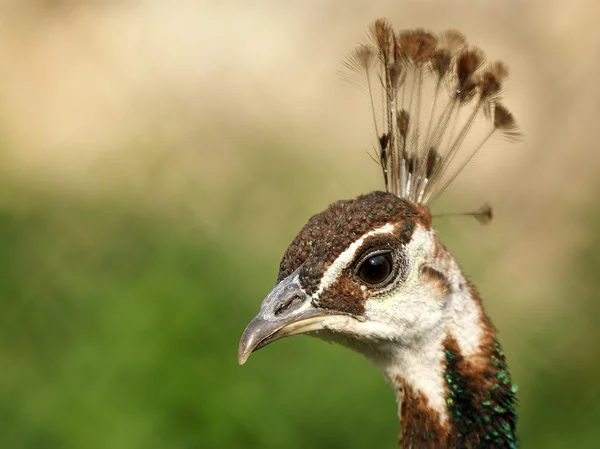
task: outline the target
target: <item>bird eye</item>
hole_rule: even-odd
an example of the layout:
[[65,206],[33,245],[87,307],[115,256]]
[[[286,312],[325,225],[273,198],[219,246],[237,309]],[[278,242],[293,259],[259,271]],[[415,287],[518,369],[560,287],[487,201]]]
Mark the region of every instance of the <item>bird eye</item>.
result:
[[391,254],[388,252],[373,255],[364,260],[360,265],[357,272],[358,277],[367,284],[374,286],[378,286],[390,278],[392,271],[393,260]]

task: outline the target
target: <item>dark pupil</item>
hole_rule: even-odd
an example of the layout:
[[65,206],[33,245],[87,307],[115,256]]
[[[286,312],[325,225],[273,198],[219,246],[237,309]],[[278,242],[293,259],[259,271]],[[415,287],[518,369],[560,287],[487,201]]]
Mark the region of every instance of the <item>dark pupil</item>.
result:
[[392,260],[391,255],[386,253],[387,254],[379,254],[371,257],[363,262],[358,272],[359,277],[365,282],[373,285],[381,283],[387,279],[391,272],[392,264]]

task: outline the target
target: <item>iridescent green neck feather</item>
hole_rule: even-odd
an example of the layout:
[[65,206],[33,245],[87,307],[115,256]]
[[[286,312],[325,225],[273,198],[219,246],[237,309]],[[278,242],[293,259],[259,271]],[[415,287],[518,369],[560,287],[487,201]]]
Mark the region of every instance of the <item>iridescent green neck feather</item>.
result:
[[516,428],[516,387],[512,383],[501,346],[495,339],[489,348],[489,366],[477,370],[461,355],[455,341],[449,340],[445,346],[446,369],[445,378],[448,390],[447,402],[449,411],[450,441],[453,447],[508,448],[513,449],[517,447]]

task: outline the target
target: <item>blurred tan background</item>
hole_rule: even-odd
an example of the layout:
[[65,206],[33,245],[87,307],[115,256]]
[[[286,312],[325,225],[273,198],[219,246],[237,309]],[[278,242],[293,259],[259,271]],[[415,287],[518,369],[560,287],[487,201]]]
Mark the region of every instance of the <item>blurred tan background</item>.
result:
[[[365,153],[374,140],[367,103],[358,90],[339,79],[340,64],[374,18],[387,15],[398,28],[460,29],[492,59],[502,59],[511,67],[505,100],[520,124],[526,139],[517,145],[492,144],[435,207],[434,212],[465,211],[490,199],[497,217],[488,228],[457,218],[440,220],[439,230],[485,297],[520,386],[523,447],[600,447],[600,406],[597,313],[600,208],[595,198],[600,164],[596,130],[600,119],[600,7],[594,1],[286,1],[2,0],[0,9],[0,203],[4,224],[0,233],[12,250],[5,250],[4,294],[0,291],[6,321],[0,330],[2,365],[13,366],[0,381],[11,417],[3,431],[9,447],[279,447],[315,446],[304,430],[329,434],[322,447],[362,447],[377,440],[380,446],[395,447],[394,399],[376,371],[353,354],[304,339],[284,344],[243,368],[235,367],[236,340],[274,279],[280,256],[304,221],[334,200],[381,188],[378,170]],[[165,302],[198,301],[200,310],[183,308],[187,321],[182,325],[173,314],[173,328],[189,330],[198,339],[185,356],[197,360],[182,388],[197,390],[195,401],[173,392],[174,404],[186,404],[190,426],[175,430],[167,424],[163,441],[153,433],[164,407],[151,399],[155,384],[147,390],[150,406],[132,407],[121,416],[119,406],[103,404],[111,400],[112,380],[100,387],[84,374],[104,367],[109,374],[122,372],[119,362],[106,369],[106,358],[113,359],[112,347],[147,345],[146,331],[166,332],[160,320],[127,337],[120,332],[129,325],[118,308],[138,282],[135,276],[116,281],[111,273],[131,255],[131,264],[153,257],[171,261],[141,271],[156,278],[167,272],[179,273],[140,293],[132,303],[157,319],[164,313]],[[36,302],[54,301],[48,291],[57,278],[75,269],[83,258],[85,267],[56,298],[84,305],[69,309],[66,322],[92,319],[104,296],[93,299],[85,292],[112,285],[98,333],[85,334],[91,360],[84,368],[71,360],[64,341],[49,349],[57,365],[54,381],[46,377],[36,342],[64,326],[62,308],[53,322]],[[331,391],[329,414],[347,420],[348,428],[323,419],[319,403],[328,369],[309,366],[315,354],[337,366],[337,360],[356,370],[356,377]],[[70,426],[72,410],[88,410],[99,405],[108,407],[103,424],[121,429],[109,438],[86,419]],[[37,371],[37,382],[49,391],[100,391],[90,401],[59,406],[64,395],[43,396],[23,373]],[[364,423],[365,407],[348,410],[366,381],[370,388],[361,393],[386,421],[382,427],[367,420],[358,440],[351,422]],[[166,379],[181,368],[180,341],[174,338],[167,361],[159,350],[153,358]],[[284,371],[302,379],[311,371],[312,389],[299,398],[282,379]],[[306,412],[296,429],[271,410],[273,394],[281,406]],[[246,411],[256,420],[279,419],[279,438],[267,426],[242,424]],[[115,247],[117,265],[101,265],[106,248]],[[146,239],[136,240],[139,227],[157,228]],[[190,263],[182,280],[178,250]],[[243,400],[230,390],[263,392]],[[66,340],[79,344],[84,337],[75,329]],[[42,428],[55,436],[31,439]],[[82,383],[63,380],[65,369]],[[213,375],[222,379],[205,395]],[[195,259],[205,259],[200,273],[194,270]],[[243,426],[243,434],[217,430]],[[225,399],[237,412],[220,410]],[[174,294],[153,297],[157,288]],[[144,370],[160,386],[162,378]],[[259,366],[271,360],[269,373]],[[234,318],[226,314],[230,308],[238,309]],[[231,282],[235,292],[223,290]]]

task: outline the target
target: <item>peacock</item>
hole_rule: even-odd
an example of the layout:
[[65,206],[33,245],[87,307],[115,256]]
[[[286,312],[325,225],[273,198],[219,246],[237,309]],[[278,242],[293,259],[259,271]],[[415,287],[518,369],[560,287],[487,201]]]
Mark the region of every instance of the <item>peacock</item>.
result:
[[[332,203],[327,209],[312,216],[291,243],[281,261],[276,285],[263,301],[257,316],[248,324],[239,343],[238,362],[243,365],[252,352],[286,336],[306,334],[343,345],[366,356],[381,371],[394,390],[397,399],[400,424],[400,444],[405,448],[516,448],[516,393],[497,334],[476,290],[432,228],[432,215],[427,205],[441,195],[479,150],[494,136],[513,142],[521,137],[514,117],[502,103],[503,84],[509,73],[504,62],[487,62],[481,49],[468,44],[464,34],[452,29],[437,34],[421,29],[395,31],[387,19],[377,19],[368,30],[366,39],[352,52],[344,64],[347,79],[362,80],[369,97],[377,139],[372,157],[381,168],[385,189]],[[471,214],[484,223],[492,219],[492,208],[486,206]]]

